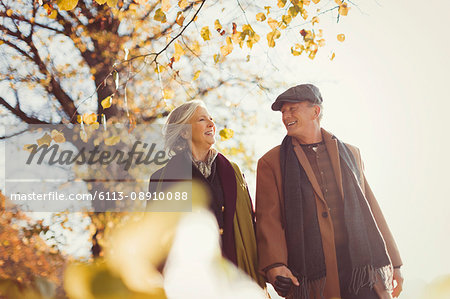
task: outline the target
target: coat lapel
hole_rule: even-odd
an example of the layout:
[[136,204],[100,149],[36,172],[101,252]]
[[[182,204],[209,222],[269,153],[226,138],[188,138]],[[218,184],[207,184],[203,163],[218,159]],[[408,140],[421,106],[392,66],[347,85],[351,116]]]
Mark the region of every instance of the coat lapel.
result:
[[342,177],[340,164],[340,160],[337,141],[335,137],[330,133],[323,129],[321,129],[323,138],[329,155],[337,183],[339,189],[341,194],[341,198],[344,198],[343,192],[342,181]]
[[312,186],[315,192],[322,201],[325,202],[324,197],[319,184],[314,174],[314,172],[312,168],[306,155],[298,142],[294,137],[292,140],[293,142],[294,150],[298,160],[305,171]]

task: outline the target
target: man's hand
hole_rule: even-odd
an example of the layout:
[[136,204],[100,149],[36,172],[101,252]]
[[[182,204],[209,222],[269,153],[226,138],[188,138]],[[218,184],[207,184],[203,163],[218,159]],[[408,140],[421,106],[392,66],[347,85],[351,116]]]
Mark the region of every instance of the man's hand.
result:
[[280,296],[285,297],[287,296],[293,283],[294,284],[299,287],[299,283],[297,279],[285,265],[269,269],[266,274],[268,280],[273,286],[275,290]]
[[[393,297],[396,298],[399,296],[402,291],[402,288],[404,279],[401,272],[400,268],[396,268],[394,269],[393,278],[393,286],[394,288],[392,294]],[[394,282],[396,282],[395,288],[394,286]]]

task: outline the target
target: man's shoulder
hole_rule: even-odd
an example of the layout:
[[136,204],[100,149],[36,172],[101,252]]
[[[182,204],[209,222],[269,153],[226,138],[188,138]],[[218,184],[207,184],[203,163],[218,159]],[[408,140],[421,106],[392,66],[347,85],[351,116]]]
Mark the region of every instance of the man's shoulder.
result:
[[280,149],[281,145],[277,145],[279,146],[276,146],[264,154],[259,160],[259,162],[263,161],[268,162],[279,162],[280,156]]
[[360,151],[358,147],[354,145],[344,142],[345,145],[350,151],[356,159],[356,160],[358,163],[361,158],[360,155]]
[[359,152],[359,148],[357,146],[344,142],[345,145],[353,152]]

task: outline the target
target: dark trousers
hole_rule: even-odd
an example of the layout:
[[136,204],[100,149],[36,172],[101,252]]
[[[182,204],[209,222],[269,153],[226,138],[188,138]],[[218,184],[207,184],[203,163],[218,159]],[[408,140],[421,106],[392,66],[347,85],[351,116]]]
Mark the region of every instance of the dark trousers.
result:
[[379,299],[379,298],[374,289],[371,289],[367,286],[360,289],[357,294],[355,294],[349,291],[349,285],[352,273],[351,262],[349,253],[347,248],[337,248],[337,257],[340,286],[341,298],[344,299]]

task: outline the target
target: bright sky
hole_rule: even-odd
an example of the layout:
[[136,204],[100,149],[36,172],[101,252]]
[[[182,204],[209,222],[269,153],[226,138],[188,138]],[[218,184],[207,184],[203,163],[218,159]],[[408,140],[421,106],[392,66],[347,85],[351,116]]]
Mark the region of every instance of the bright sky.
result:
[[[450,206],[447,182],[450,159],[446,150],[450,143],[445,138],[449,129],[447,113],[450,109],[448,86],[450,63],[450,38],[448,33],[450,2],[446,1],[413,1],[381,1],[362,6],[363,14],[353,7],[348,18],[344,18],[335,33],[345,33],[346,41],[340,45],[332,40],[326,43],[335,43],[336,58],[332,62],[322,57],[310,63],[307,58],[296,59],[289,55],[275,62],[280,71],[272,76],[286,76],[287,87],[297,83],[313,82],[320,87],[324,101],[324,112],[323,127],[331,131],[344,141],[358,146],[362,153],[369,182],[382,208],[399,247],[404,261],[403,273],[406,279],[403,298],[417,298],[418,291],[423,285],[441,275],[450,273],[449,240],[450,226],[449,212]],[[256,135],[258,157],[280,142],[285,132],[281,125],[281,113],[271,112],[268,104],[262,116],[277,119],[280,129],[273,134],[262,128]],[[273,99],[284,90],[273,91]]]

